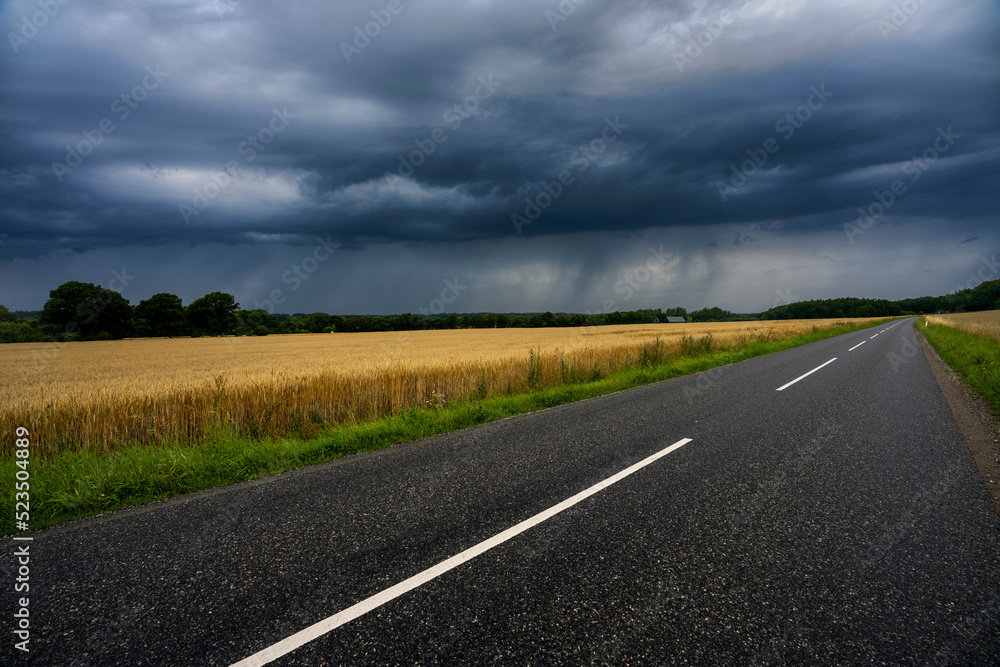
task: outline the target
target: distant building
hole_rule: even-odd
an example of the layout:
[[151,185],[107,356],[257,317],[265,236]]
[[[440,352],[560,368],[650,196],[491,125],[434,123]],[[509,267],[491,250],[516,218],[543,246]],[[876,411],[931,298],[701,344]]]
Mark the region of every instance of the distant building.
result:
[[686,319],[684,317],[676,316],[667,316],[664,320],[665,323],[686,323]]

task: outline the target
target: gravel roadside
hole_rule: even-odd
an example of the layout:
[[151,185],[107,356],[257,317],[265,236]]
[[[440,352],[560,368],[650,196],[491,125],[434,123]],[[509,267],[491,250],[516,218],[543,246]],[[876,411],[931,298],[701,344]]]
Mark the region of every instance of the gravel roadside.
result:
[[920,338],[924,353],[953,413],[999,515],[1000,511],[1000,423],[987,402],[961,378],[958,372],[944,362],[937,352],[921,333]]

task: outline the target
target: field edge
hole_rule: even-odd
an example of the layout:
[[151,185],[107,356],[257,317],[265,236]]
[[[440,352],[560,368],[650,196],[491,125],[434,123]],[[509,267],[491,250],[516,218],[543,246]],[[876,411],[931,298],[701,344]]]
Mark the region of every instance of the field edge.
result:
[[[934,344],[934,336],[941,332],[932,332],[930,336],[924,334],[926,327],[914,325],[920,334],[921,346],[953,414],[978,471],[997,512],[1000,517],[1000,409],[982,392],[969,382],[964,374],[945,358]],[[997,358],[993,365],[1000,363],[1000,343],[987,339]],[[938,344],[943,348],[947,347],[937,337]]]
[[[732,349],[682,357],[657,366],[636,367],[620,371],[600,380],[552,387],[517,395],[458,401],[439,407],[406,410],[401,413],[354,425],[330,427],[311,439],[284,438],[255,441],[222,432],[204,446],[180,445],[124,448],[109,455],[80,452],[63,455],[52,461],[31,464],[32,531],[205,490],[253,480],[357,454],[475,426],[717,368],[859,330],[870,328],[901,318],[888,318],[847,327],[833,327],[773,342],[753,342]],[[14,483],[0,498],[4,518],[0,526],[0,536],[15,533]],[[0,460],[4,478],[14,481],[17,468],[14,460]]]
[[[988,337],[939,324],[927,323],[925,318],[921,318],[916,325],[919,331],[938,353],[943,361],[959,375],[961,379],[979,394],[990,406],[996,417],[1000,418],[1000,343]],[[918,326],[921,321],[924,325]]]

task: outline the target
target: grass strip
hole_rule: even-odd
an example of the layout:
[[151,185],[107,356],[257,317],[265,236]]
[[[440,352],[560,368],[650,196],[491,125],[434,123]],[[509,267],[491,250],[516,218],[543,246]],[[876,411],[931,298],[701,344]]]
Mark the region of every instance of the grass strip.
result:
[[[395,415],[360,424],[331,426],[309,440],[287,438],[255,441],[226,432],[214,433],[206,444],[123,448],[109,454],[86,452],[65,453],[49,461],[30,461],[26,467],[30,475],[30,528],[36,529],[208,488],[249,480],[349,455],[461,429],[517,415],[703,371],[882,324],[890,319],[848,327],[833,327],[782,340],[752,342],[722,351],[700,351],[656,365],[646,362],[595,381],[556,386],[518,395],[457,401],[438,407],[409,409]],[[15,474],[21,469],[13,459],[3,459],[0,464],[7,492],[0,494],[0,535],[15,533]]]
[[945,362],[951,367],[976,391],[985,398],[996,415],[1000,418],[1000,345],[995,339],[936,324],[925,325],[925,320],[920,320],[917,326]]

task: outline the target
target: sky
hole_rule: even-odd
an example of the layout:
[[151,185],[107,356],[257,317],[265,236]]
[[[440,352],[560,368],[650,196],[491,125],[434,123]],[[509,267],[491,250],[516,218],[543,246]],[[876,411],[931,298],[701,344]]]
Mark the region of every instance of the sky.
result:
[[186,304],[211,291],[231,292],[243,307],[290,313],[580,312],[714,306],[746,314],[801,300],[848,296],[892,299],[945,294],[1000,276],[1000,4],[995,0],[711,0],[654,2],[633,0],[373,0],[362,2],[250,0],[14,0],[0,5],[0,303],[11,309],[39,310],[53,288],[72,279],[119,290],[133,305],[159,292],[177,293]]

